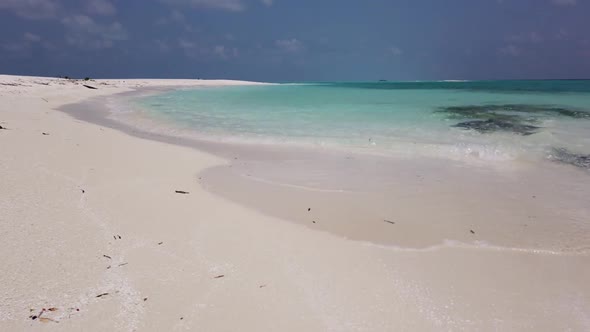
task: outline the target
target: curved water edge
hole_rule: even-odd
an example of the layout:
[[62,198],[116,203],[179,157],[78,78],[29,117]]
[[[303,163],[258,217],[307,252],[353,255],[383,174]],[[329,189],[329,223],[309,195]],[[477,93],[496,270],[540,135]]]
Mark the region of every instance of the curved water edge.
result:
[[[299,223],[349,239],[394,248],[416,249],[435,248],[450,241],[472,245],[474,237],[481,241],[476,245],[541,254],[585,254],[588,246],[587,223],[582,222],[589,213],[584,192],[590,186],[589,177],[578,168],[566,167],[553,163],[531,163],[523,168],[514,168],[514,163],[498,163],[509,167],[487,167],[491,164],[478,159],[483,167],[471,167],[473,163],[441,162],[440,158],[425,158],[413,153],[404,158],[392,158],[391,154],[357,153],[347,147],[299,148],[295,145],[272,142],[266,145],[217,142],[189,138],[194,130],[187,128],[188,136],[173,124],[146,116],[126,97],[107,97],[110,115],[103,111],[103,118],[90,120],[140,137],[193,147],[218,155],[229,161],[225,164],[199,174],[199,180],[207,190],[243,205],[254,208],[266,214]],[[326,209],[312,209],[319,223],[311,225],[306,205],[294,212],[291,206],[293,202],[304,205],[324,200]],[[105,103],[103,99],[74,109],[82,119],[99,114],[87,110]],[[424,214],[423,206],[433,206],[451,208]],[[392,218],[398,222],[393,228],[380,221]],[[435,226],[434,230],[424,233],[423,229],[426,225]],[[394,206],[387,202],[386,197],[395,197]],[[469,229],[476,230],[477,238],[469,234]],[[363,231],[354,230],[361,226]]]
[[459,249],[478,250],[494,252],[504,252],[537,255],[564,256],[588,256],[590,253],[590,247],[577,248],[566,250],[550,250],[534,248],[516,247],[508,247],[492,245],[484,241],[476,241],[472,243],[469,243],[445,239],[440,244],[422,248],[412,248],[389,245],[376,244],[371,242],[361,241],[360,242],[369,247],[377,247],[382,249],[400,252],[428,252],[439,251],[449,249]]
[[321,83],[312,83],[260,86],[186,89],[169,92],[137,100],[135,104],[147,124],[151,118],[150,127],[170,134],[187,136],[200,139],[233,143],[280,144],[403,157],[424,156],[476,162],[528,161],[551,160],[569,162],[570,158],[562,160],[555,152],[557,148],[582,157],[590,153],[590,83],[586,81],[537,81],[516,83],[504,82]]

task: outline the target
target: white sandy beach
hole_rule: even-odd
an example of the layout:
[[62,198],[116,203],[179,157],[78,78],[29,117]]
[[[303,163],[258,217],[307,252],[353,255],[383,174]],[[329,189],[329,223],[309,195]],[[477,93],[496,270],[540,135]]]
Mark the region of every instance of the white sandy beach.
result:
[[[523,239],[536,247],[487,246],[471,242],[448,241],[418,249],[351,239],[274,217],[210,192],[198,179],[203,171],[228,164],[228,160],[192,148],[139,138],[111,128],[78,120],[56,109],[61,106],[141,88],[242,84],[250,82],[186,80],[102,80],[87,82],[32,77],[0,76],[0,127],[0,196],[0,265],[0,330],[7,331],[448,331],[589,331],[590,327],[590,235],[583,226],[577,234],[575,251],[542,250],[545,237]],[[548,235],[558,227],[543,223]],[[269,199],[268,193],[258,196],[253,187],[252,196]],[[82,84],[96,86],[96,90],[85,88]]]

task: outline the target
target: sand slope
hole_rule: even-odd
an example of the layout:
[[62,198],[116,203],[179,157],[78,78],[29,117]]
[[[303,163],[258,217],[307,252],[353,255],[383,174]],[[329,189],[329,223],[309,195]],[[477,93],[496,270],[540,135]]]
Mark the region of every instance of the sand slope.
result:
[[[0,131],[0,257],[0,330],[111,331],[397,331],[484,330],[521,331],[590,330],[590,259],[586,253],[561,254],[447,243],[415,251],[351,241],[263,215],[204,191],[205,181],[199,180],[199,171],[227,162],[196,150],[142,139],[74,119],[54,109],[60,105],[143,86],[165,86],[211,84],[241,84],[224,81],[116,80],[92,82],[99,90],[86,89],[77,83],[54,79],[0,76],[0,125],[8,129]],[[32,320],[29,316],[52,306],[59,310],[42,314],[53,321]],[[188,191],[189,195],[175,194],[175,190]]]

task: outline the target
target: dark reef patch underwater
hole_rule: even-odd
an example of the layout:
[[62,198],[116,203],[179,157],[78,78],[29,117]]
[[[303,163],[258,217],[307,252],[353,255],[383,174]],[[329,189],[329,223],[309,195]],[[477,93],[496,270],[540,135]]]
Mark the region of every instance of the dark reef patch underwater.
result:
[[590,154],[579,154],[573,153],[564,148],[553,148],[551,153],[549,155],[549,159],[559,162],[590,170]]
[[449,119],[467,120],[454,125],[452,127],[474,130],[481,133],[491,133],[500,131],[509,132],[520,135],[532,135],[542,128],[534,125],[544,118],[565,117],[580,119],[590,119],[590,112],[582,110],[543,105],[515,104],[500,104],[496,105],[474,105],[442,107],[434,112],[443,114]]
[[462,122],[455,125],[452,127],[475,130],[481,133],[488,133],[500,131],[510,132],[516,134],[525,136],[534,134],[540,127],[535,126],[516,123],[501,120],[493,119],[486,120],[477,120]]

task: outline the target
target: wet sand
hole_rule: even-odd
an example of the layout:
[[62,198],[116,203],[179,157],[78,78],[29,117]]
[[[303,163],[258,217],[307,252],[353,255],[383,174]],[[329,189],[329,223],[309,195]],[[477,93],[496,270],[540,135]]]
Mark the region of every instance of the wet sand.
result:
[[[435,331],[445,330],[518,331],[589,330],[590,326],[590,262],[586,205],[581,205],[588,186],[577,169],[550,163],[537,169],[525,164],[505,169],[466,167],[460,164],[410,160],[385,160],[302,150],[196,142],[133,128],[104,116],[105,99],[96,98],[140,88],[180,85],[176,80],[102,81],[99,90],[87,90],[76,83],[36,78],[2,77],[1,83],[20,84],[0,86],[1,109],[0,136],[2,190],[0,194],[0,230],[5,240],[0,243],[0,259],[5,271],[0,277],[0,330],[89,330],[140,331],[179,330],[383,331],[388,330]],[[55,321],[41,322],[28,316],[52,306],[59,309],[42,315]],[[184,86],[197,86],[205,82],[187,81]],[[65,110],[74,117],[55,110],[73,104]]]

